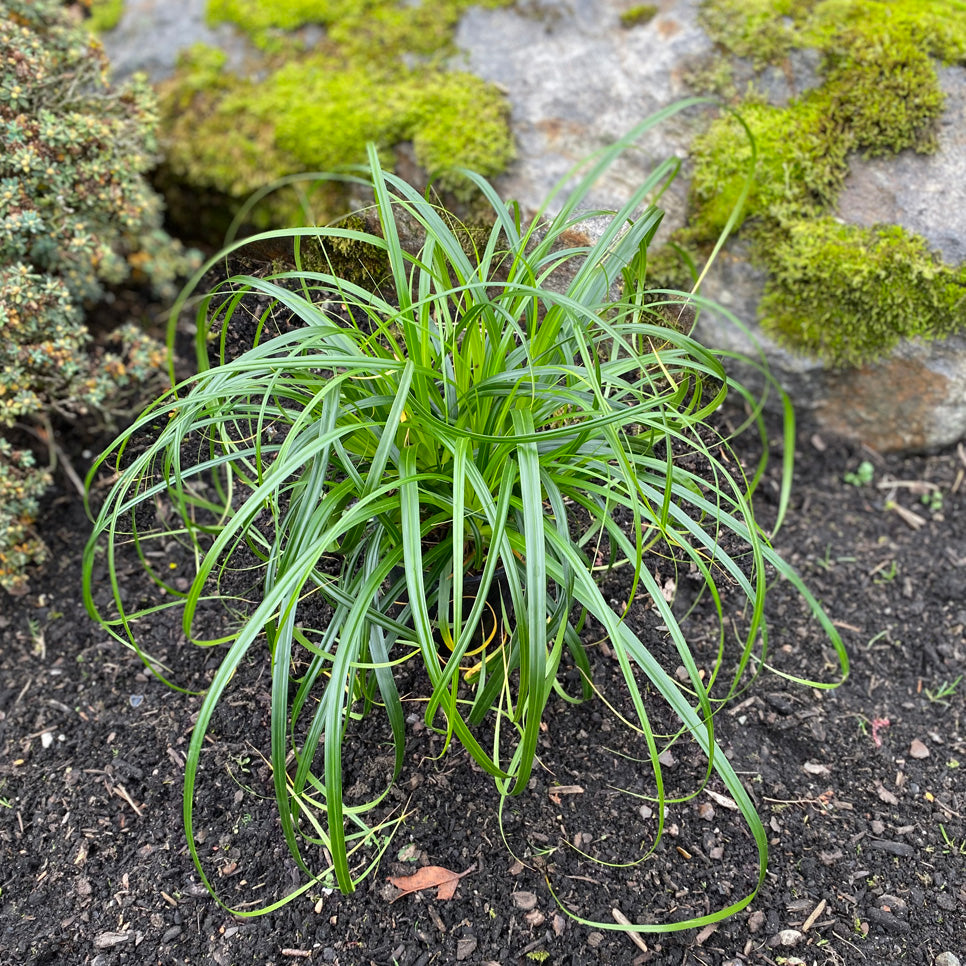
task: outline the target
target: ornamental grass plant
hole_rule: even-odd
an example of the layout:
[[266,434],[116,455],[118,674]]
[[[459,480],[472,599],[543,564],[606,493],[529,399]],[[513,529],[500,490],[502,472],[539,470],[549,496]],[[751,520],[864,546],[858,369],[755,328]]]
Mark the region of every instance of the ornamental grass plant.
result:
[[[504,798],[524,793],[534,767],[541,724],[556,702],[594,698],[587,617],[613,649],[647,749],[660,839],[667,796],[659,757],[665,745],[651,721],[662,703],[708,759],[704,782],[719,775],[755,838],[762,883],[768,845],[753,803],[714,738],[714,712],[767,662],[766,590],[777,575],[795,585],[848,672],[841,641],[825,613],[756,523],[750,498],[764,467],[747,479],[715,424],[715,414],[732,391],[749,400],[749,426],[763,428],[760,401],[727,374],[727,356],[694,340],[685,309],[703,300],[684,293],[647,291],[647,254],[663,215],[655,203],[679,170],[675,159],[660,165],[617,212],[587,211],[585,199],[600,175],[649,128],[692,102],[683,102],[645,121],[578,170],[530,225],[481,176],[464,172],[492,209],[492,228],[465,233],[450,214],[381,166],[374,148],[366,170],[330,176],[371,190],[378,231],[348,226],[267,232],[258,239],[294,246],[294,269],[230,277],[202,296],[197,313],[199,371],[156,402],[93,466],[89,484],[106,468],[117,474],[95,521],[84,564],[85,600],[92,615],[161,674],[141,645],[142,628],[162,608],[180,608],[186,639],[221,651],[189,742],[183,814],[190,850],[201,877],[212,888],[195,836],[193,814],[202,748],[216,711],[243,660],[263,661],[271,676],[271,770],[282,833],[307,882],[282,902],[326,880],[350,893],[378,862],[396,818],[379,819],[389,788],[363,802],[349,801],[343,786],[345,745],[368,718],[381,716],[393,750],[393,782],[405,764],[407,721],[398,680],[407,671],[426,688],[416,696],[424,725],[464,748]],[[646,561],[660,553],[675,555],[695,572],[719,619],[719,674],[703,679],[678,618]],[[629,600],[645,596],[660,615],[686,681],[675,679],[603,595],[597,578],[621,566],[632,575]],[[240,551],[258,571],[259,599],[227,635],[213,638],[204,618],[222,595]],[[328,269],[309,270],[301,257],[309,246],[345,248],[346,242],[384,261],[386,276],[369,287]],[[195,576],[179,589],[157,565],[153,548],[173,541],[186,548]],[[157,601],[128,594],[118,561],[133,547],[157,588]],[[225,351],[229,333],[253,303],[259,306],[254,345],[234,357]],[[680,929],[720,919],[747,905],[751,895],[698,920],[633,926],[638,931]],[[742,598],[746,621],[735,641],[721,600]],[[307,630],[301,615],[321,600],[332,616],[319,630]],[[281,311],[295,326],[269,339],[270,320]],[[93,585],[106,572],[109,602],[95,601]],[[576,694],[565,688],[564,667],[580,671]],[[786,400],[787,470],[794,424]],[[200,272],[182,297],[182,306],[198,287]],[[419,243],[401,243],[400,223]],[[579,233],[592,219],[596,241]],[[789,498],[786,472],[779,518]]]

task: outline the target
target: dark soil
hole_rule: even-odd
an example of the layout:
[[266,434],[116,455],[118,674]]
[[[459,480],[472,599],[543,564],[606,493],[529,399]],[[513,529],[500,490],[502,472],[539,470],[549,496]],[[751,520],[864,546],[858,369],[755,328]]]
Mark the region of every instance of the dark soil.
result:
[[[532,964],[934,963],[943,952],[966,958],[966,741],[963,730],[966,658],[966,459],[962,446],[929,456],[882,457],[800,427],[793,506],[775,544],[825,603],[848,645],[853,672],[837,691],[806,689],[767,672],[717,718],[717,736],[764,817],[771,849],[768,879],[749,907],[718,925],[642,938],[582,924],[566,915],[553,896],[589,921],[675,922],[736,903],[755,886],[755,845],[715,779],[694,799],[669,806],[665,838],[651,856],[625,869],[580,859],[573,845],[608,862],[633,862],[645,855],[656,825],[647,802],[620,790],[643,790],[645,746],[599,700],[575,707],[552,702],[532,787],[504,809],[504,843],[493,784],[458,751],[410,719],[408,761],[392,803],[407,814],[379,869],[350,897],[317,886],[270,915],[246,918],[229,914],[207,894],[187,853],[182,830],[182,765],[199,697],[167,689],[87,617],[80,599],[80,554],[90,526],[68,487],[48,503],[40,525],[53,557],[25,597],[3,599],[0,621],[0,868],[1,964],[339,963],[344,965]],[[275,819],[267,754],[268,670],[252,661],[237,682],[211,736],[196,805],[204,862],[224,901],[244,911],[268,904],[301,882]],[[784,668],[815,677],[834,678],[833,653],[786,583],[772,587],[773,650]],[[179,624],[166,625],[161,615],[148,640],[186,688],[203,688],[218,654],[186,645]],[[433,889],[400,896],[387,877],[411,875],[424,864],[464,873],[453,899],[439,899]],[[595,683],[619,707],[618,669],[605,646],[593,649]],[[380,748],[351,765],[359,793],[383,780],[388,752]],[[691,749],[679,745],[666,772],[675,791],[696,787]],[[697,611],[690,626],[698,660],[712,661],[715,644]],[[875,464],[874,482],[859,487],[842,481],[865,458]],[[662,650],[662,638],[633,607],[629,619]],[[765,481],[759,513],[773,513]],[[623,578],[614,576],[607,590],[619,600]]]

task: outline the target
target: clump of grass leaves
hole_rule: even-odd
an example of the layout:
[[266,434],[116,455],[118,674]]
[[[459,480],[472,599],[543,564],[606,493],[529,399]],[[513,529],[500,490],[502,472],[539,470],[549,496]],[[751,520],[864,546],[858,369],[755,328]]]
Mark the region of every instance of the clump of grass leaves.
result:
[[[380,230],[343,227],[280,230],[257,237],[294,243],[297,267],[266,276],[233,276],[203,297],[198,314],[200,372],[162,397],[97,460],[89,484],[107,463],[117,475],[95,522],[83,568],[89,612],[150,662],[137,637],[143,621],[164,607],[180,607],[187,639],[223,651],[199,712],[187,755],[183,814],[191,855],[209,888],[192,826],[201,752],[215,711],[245,656],[271,666],[271,763],[281,827],[290,852],[309,881],[290,896],[249,914],[271,910],[324,880],[350,893],[378,862],[396,818],[374,820],[390,788],[360,804],[347,802],[343,787],[344,741],[362,717],[382,714],[392,738],[394,781],[404,764],[406,721],[397,682],[402,664],[419,662],[425,726],[461,744],[506,797],[526,790],[551,695],[575,702],[592,697],[591,668],[580,630],[592,614],[617,658],[649,754],[660,839],[667,797],[651,715],[660,696],[707,758],[707,775],[720,775],[756,840],[762,883],[767,849],[763,824],[714,736],[714,710],[742,687],[766,659],[766,587],[776,573],[795,586],[837,650],[843,675],[848,665],[836,630],[792,569],[775,554],[753,515],[750,497],[764,467],[747,480],[714,427],[714,415],[732,390],[746,397],[762,434],[761,402],[728,375],[725,354],[702,347],[680,324],[683,294],[646,291],[647,252],[663,215],[654,204],[679,170],[674,158],[659,166],[616,213],[587,211],[587,195],[603,171],[646,130],[690,101],[648,119],[573,173],[529,227],[481,176],[465,172],[492,208],[493,228],[481,235],[460,232],[452,217],[402,180],[383,171],[372,149],[367,170],[328,176],[369,186]],[[676,554],[701,577],[725,638],[722,586],[747,602],[728,694],[712,697],[663,590],[644,562],[648,552]],[[689,680],[675,681],[602,595],[594,572],[620,566],[631,574],[630,601],[644,594],[657,611]],[[240,548],[261,568],[258,605],[227,636],[213,639],[196,630]],[[299,247],[310,242],[362,245],[386,258],[390,281],[370,288],[301,263]],[[211,366],[206,361],[210,341],[229,330],[253,293],[262,300],[259,331],[278,310],[291,314],[298,326]],[[117,557],[132,543],[164,600],[129,603]],[[196,572],[181,590],[152,562],[172,539],[185,545]],[[690,921],[633,926],[640,931],[681,929],[714,921],[745,907],[750,895],[718,912]],[[102,547],[114,610],[102,614],[91,589]],[[332,611],[325,628],[309,632],[299,614],[321,598]],[[579,668],[584,684],[577,696],[565,692],[561,665]],[[399,242],[402,219],[422,238],[415,251]],[[591,217],[605,224],[593,243],[576,234]],[[466,568],[475,562],[480,589],[467,594]],[[493,586],[498,583],[499,633],[492,633]],[[786,401],[786,452],[792,456],[792,415]],[[699,457],[707,472],[686,468],[687,455]],[[570,269],[571,282],[556,288],[550,281]]]

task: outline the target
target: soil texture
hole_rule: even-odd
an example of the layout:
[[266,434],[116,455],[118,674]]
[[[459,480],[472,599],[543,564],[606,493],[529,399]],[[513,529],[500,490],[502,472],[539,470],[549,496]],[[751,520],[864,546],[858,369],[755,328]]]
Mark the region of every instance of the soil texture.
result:
[[[234,916],[215,902],[198,879],[182,831],[182,764],[200,697],[167,688],[86,616],[80,594],[80,556],[90,528],[79,500],[67,486],[47,504],[40,526],[53,555],[22,598],[5,597],[0,618],[0,962],[5,966],[159,964],[325,963],[358,966],[585,964],[932,964],[951,966],[966,956],[966,482],[966,448],[908,457],[882,456],[799,425],[793,505],[774,542],[826,606],[847,644],[853,668],[844,686],[827,691],[802,687],[766,671],[716,717],[716,735],[761,813],[771,842],[768,878],[750,906],[725,921],[699,929],[637,937],[578,922],[561,907],[599,923],[677,921],[733,904],[755,887],[755,845],[716,777],[695,797],[668,806],[665,837],[646,855],[657,821],[645,792],[644,742],[599,699],[574,706],[555,700],[548,710],[538,769],[527,791],[502,809],[491,780],[410,715],[406,766],[389,803],[405,816],[378,870],[350,897],[319,885],[267,916]],[[303,881],[288,854],[275,813],[268,764],[268,669],[251,656],[214,724],[194,808],[203,861],[223,900],[243,913],[270,904]],[[815,677],[835,676],[835,657],[791,588],[777,581],[771,590],[772,652],[783,669]],[[203,690],[218,653],[187,645],[179,623],[160,614],[148,641],[186,690]],[[378,789],[392,763],[379,740],[348,764],[354,795]],[[683,742],[665,756],[671,793],[700,787],[703,767]],[[592,649],[595,684],[617,712],[623,710],[618,666],[604,643]],[[699,606],[689,619],[696,656],[710,670],[718,644]],[[652,615],[632,607],[627,619],[675,666]],[[775,514],[771,476],[759,487],[759,516]],[[623,601],[627,579],[617,572],[606,585],[615,602]],[[865,460],[872,464],[871,480],[844,482]],[[669,569],[661,578],[686,583]]]

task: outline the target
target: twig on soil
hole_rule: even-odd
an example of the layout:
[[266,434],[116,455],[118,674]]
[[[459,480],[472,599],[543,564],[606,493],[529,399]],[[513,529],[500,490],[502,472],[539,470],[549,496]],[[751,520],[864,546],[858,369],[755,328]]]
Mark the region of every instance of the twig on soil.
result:
[[805,933],[811,928],[825,909],[827,904],[826,900],[823,898],[804,922],[801,927],[801,932]]
[[896,503],[891,499],[886,501],[885,505],[885,509],[894,511],[911,529],[918,530],[927,523],[926,519],[914,512]]
[[143,817],[144,813],[142,808],[135,803],[123,785],[117,784],[119,785],[113,786],[113,791],[125,800],[131,807],[139,817]]
[[[629,932],[625,935],[643,952],[648,952],[648,948],[646,944],[639,934],[635,932]],[[622,912],[621,910],[616,907],[612,909],[612,915],[615,921],[624,926],[632,926],[633,924]]]

